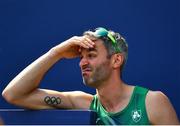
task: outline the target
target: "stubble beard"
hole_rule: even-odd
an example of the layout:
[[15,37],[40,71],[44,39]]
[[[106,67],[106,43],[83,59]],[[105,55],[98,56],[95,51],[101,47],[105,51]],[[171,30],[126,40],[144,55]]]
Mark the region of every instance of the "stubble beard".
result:
[[84,76],[83,79],[83,83],[88,86],[91,87],[96,88],[100,86],[102,82],[103,82],[108,79],[109,75],[110,75],[110,71],[108,67],[109,63],[110,62],[106,61],[93,68],[92,69],[92,70],[89,76]]

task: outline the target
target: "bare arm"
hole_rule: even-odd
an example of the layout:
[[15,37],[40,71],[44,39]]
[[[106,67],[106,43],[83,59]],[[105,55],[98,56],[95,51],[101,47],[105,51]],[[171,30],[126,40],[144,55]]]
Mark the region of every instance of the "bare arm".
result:
[[[2,94],[5,99],[10,103],[29,108],[36,109],[52,108],[56,107],[65,108],[76,108],[81,107],[83,106],[78,106],[80,101],[81,102],[86,102],[88,103],[92,97],[91,95],[86,94],[82,92],[61,92],[42,89],[38,89],[40,82],[47,71],[58,61],[63,58],[74,58],[78,56],[79,55],[78,51],[79,47],[80,46],[84,48],[88,48],[92,46],[94,44],[91,40],[84,36],[83,37],[79,37],[75,36],[56,46],[51,49],[45,54],[36,60],[15,77],[7,86],[4,90]],[[55,99],[58,103],[58,105],[50,104],[47,103],[49,102],[45,102],[48,98],[49,97],[52,101],[54,97]],[[78,101],[74,99],[79,98]]]
[[163,92],[157,91],[149,91],[146,99],[146,106],[149,119],[152,124],[159,125],[174,125],[178,124],[178,125],[180,124],[175,111],[167,96],[162,93]]
[[4,125],[3,121],[0,117],[0,125]]

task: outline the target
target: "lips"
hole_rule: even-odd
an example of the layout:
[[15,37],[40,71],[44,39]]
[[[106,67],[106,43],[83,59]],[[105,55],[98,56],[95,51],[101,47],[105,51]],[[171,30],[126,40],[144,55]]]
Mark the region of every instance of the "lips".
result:
[[86,69],[82,69],[82,75],[84,76],[88,75],[91,71],[91,69],[89,68],[84,68]]

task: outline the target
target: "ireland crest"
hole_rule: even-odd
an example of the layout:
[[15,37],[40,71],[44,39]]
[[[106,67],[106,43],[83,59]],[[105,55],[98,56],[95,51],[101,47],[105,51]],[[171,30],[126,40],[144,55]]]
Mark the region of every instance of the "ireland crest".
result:
[[131,114],[132,120],[137,123],[139,121],[140,121],[142,115],[141,110],[133,110]]

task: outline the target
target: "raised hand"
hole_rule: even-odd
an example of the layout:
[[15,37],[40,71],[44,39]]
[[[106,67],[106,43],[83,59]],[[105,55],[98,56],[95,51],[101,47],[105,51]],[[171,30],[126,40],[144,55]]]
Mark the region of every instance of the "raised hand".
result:
[[94,42],[87,36],[75,36],[71,38],[58,45],[54,47],[53,48],[54,51],[59,55],[64,58],[74,58],[78,56],[79,56],[79,49],[82,48],[88,49],[89,48],[93,48],[94,46]]

